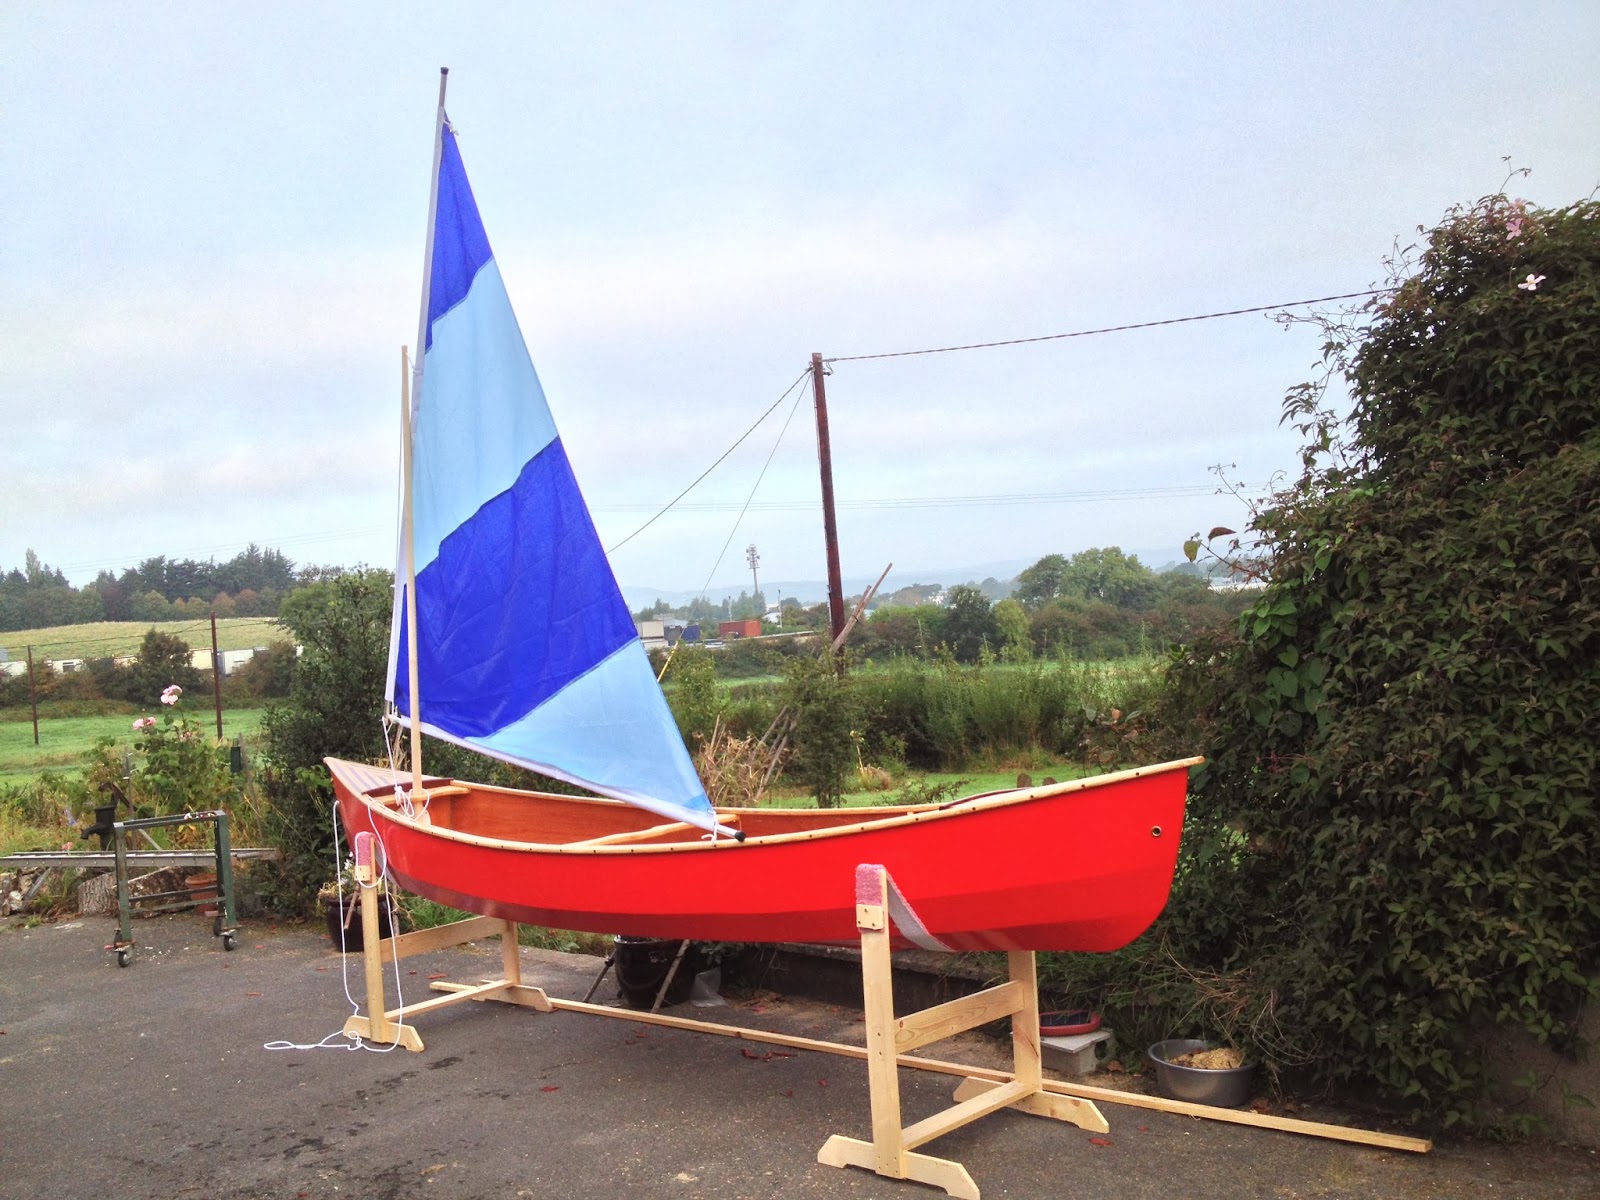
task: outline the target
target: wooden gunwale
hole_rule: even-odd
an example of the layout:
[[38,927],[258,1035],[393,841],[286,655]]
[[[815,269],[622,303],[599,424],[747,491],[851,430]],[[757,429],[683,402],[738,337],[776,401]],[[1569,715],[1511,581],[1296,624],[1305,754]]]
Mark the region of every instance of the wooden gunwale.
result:
[[[437,824],[423,824],[392,808],[372,793],[381,789],[358,790],[345,786],[373,813],[427,836],[490,849],[533,854],[603,855],[609,856],[734,850],[848,836],[871,830],[895,829],[933,820],[963,820],[982,812],[1190,767],[1205,761],[1199,756],[1052,784],[983,795],[965,802],[867,810],[875,815],[856,822],[810,830],[747,837],[742,843],[729,837],[712,840],[633,845],[607,845],[509,840],[462,832]],[[515,798],[528,797],[551,798],[567,803],[637,811],[625,802],[600,798],[555,796],[487,785],[471,785],[472,792],[497,794]],[[746,813],[770,816],[774,809],[728,808],[715,810],[732,818]]]

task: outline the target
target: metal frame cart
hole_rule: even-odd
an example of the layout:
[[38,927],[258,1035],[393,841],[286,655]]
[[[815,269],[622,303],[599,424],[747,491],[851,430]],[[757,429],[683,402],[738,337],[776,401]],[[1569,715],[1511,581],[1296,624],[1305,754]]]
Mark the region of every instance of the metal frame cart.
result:
[[[218,894],[215,901],[219,906],[212,928],[213,937],[221,937],[225,951],[234,950],[237,936],[227,812],[216,810],[114,822],[112,826],[119,921],[118,937],[111,947],[121,968],[130,965],[133,945],[131,918],[136,904],[143,913],[179,910],[213,902],[211,897],[197,898],[188,888],[136,896],[130,894],[128,865],[130,861],[148,862],[151,852],[130,852],[127,848],[128,831],[144,831],[159,827],[212,824],[215,828],[211,858],[215,861]],[[189,854],[181,865],[208,866],[207,858],[199,854]],[[178,857],[181,852],[169,852],[161,857],[171,860]]]

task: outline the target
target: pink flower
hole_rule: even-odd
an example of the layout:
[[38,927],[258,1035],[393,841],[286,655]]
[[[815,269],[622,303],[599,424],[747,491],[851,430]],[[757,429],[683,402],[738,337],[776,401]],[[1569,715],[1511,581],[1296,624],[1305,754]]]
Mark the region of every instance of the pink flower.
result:
[[175,694],[168,692],[164,692],[160,698],[160,702],[165,705],[172,706],[178,703],[179,697]]
[[144,717],[135,720],[132,724],[133,731],[141,731],[145,729],[152,728],[157,724],[153,717]]
[[1536,291],[1541,283],[1545,281],[1546,275],[1535,275],[1530,273],[1525,280],[1517,285],[1518,289],[1532,292]]
[[1526,216],[1526,201],[1518,200],[1511,204],[1509,214],[1506,219],[1507,240],[1513,240],[1521,236]]

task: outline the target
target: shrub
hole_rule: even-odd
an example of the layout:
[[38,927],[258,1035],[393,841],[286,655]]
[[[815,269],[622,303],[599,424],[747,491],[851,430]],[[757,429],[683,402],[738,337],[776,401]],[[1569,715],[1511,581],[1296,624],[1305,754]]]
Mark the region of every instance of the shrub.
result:
[[1471,1035],[1486,1022],[1523,1029],[1542,1042],[1571,1046],[1579,1005],[1600,995],[1600,836],[1595,787],[1600,759],[1591,724],[1600,700],[1600,332],[1600,203],[1540,211],[1498,195],[1447,215],[1414,261],[1397,264],[1396,288],[1371,306],[1368,325],[1328,323],[1328,361],[1356,398],[1347,435],[1312,384],[1291,391],[1284,412],[1307,436],[1304,476],[1255,519],[1270,580],[1233,632],[1194,643],[1175,670],[1174,687],[1208,729],[1210,765],[1198,777],[1184,855],[1195,882],[1172,908],[1179,952],[1191,966],[1247,970],[1260,995],[1272,994],[1315,1051],[1322,1076],[1373,1083],[1448,1121],[1481,1117],[1486,1076]]

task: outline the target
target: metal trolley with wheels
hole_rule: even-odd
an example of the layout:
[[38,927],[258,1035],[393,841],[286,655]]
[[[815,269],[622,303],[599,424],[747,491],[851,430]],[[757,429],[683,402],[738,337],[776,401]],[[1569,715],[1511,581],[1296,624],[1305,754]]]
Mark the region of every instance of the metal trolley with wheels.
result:
[[[114,822],[112,826],[119,921],[118,937],[109,948],[114,952],[119,966],[126,967],[131,963],[133,944],[131,920],[135,906],[143,913],[179,910],[214,903],[218,906],[212,929],[213,937],[221,937],[224,950],[232,951],[236,946],[237,934],[227,812],[216,810]],[[135,897],[130,894],[128,866],[132,856],[142,860],[151,856],[142,853],[131,856],[127,848],[127,833],[160,827],[208,824],[214,826],[214,854],[218,895],[214,898],[198,898],[188,889],[152,893]]]

